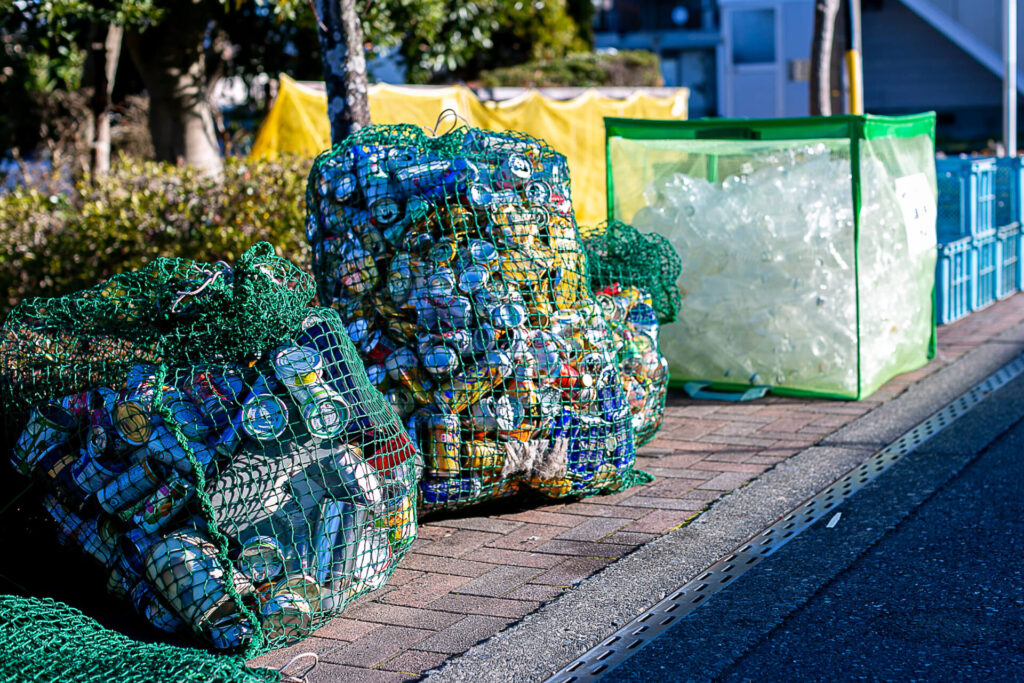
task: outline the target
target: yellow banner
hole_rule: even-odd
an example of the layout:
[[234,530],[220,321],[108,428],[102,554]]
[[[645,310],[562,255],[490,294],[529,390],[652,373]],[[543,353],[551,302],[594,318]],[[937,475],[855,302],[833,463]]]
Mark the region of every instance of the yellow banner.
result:
[[[567,158],[571,174],[573,203],[579,224],[592,225],[604,220],[607,214],[603,117],[607,116],[655,119],[686,119],[688,91],[681,89],[672,97],[654,97],[637,91],[627,99],[612,99],[592,89],[571,100],[552,100],[533,90],[508,100],[483,102],[464,85],[427,88],[378,84],[371,86],[369,95],[371,119],[375,124],[412,123],[433,130],[442,111],[451,109],[473,126],[499,130],[509,129],[523,132],[542,139]],[[283,151],[312,157],[331,146],[325,92],[303,86],[282,73],[277,98],[259,131],[251,153],[255,157],[274,157]],[[447,129],[450,123],[442,122],[440,133]]]

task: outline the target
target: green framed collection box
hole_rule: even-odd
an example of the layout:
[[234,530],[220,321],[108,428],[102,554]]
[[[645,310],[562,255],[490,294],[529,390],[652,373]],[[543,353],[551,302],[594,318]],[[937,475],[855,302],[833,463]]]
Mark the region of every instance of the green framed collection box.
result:
[[608,217],[669,238],[684,262],[678,283],[684,297],[678,321],[662,328],[662,349],[668,360],[673,386],[700,381],[717,390],[740,392],[763,386],[778,394],[855,399],[867,397],[895,375],[918,368],[931,358],[935,349],[934,284],[936,257],[936,183],[934,153],[935,113],[898,117],[859,115],[789,119],[704,119],[685,122],[606,118]]

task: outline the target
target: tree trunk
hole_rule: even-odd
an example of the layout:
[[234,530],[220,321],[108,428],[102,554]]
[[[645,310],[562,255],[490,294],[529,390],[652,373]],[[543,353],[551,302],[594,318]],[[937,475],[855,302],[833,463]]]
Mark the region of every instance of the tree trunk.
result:
[[147,28],[144,33],[128,32],[125,41],[149,95],[149,124],[156,158],[161,161],[188,163],[209,174],[219,175],[222,169],[222,161],[216,135],[211,107],[207,98],[207,82],[203,44],[210,17],[204,9],[207,5],[200,0],[171,0],[165,3],[168,14],[157,26]]
[[356,11],[355,0],[316,0],[315,5],[319,22],[318,30],[328,104],[332,143],[337,144],[353,132],[370,124],[365,52],[361,22]]
[[835,21],[839,10],[840,0],[816,0],[815,5],[814,29],[811,56],[810,91],[810,115],[832,115],[831,97],[831,64]]
[[99,177],[107,174],[110,164],[111,142],[110,100],[121,50],[123,27],[111,24],[107,28],[105,42],[94,41],[90,47],[92,54],[91,60],[95,74],[91,104],[94,120],[91,160],[91,169],[93,177]]

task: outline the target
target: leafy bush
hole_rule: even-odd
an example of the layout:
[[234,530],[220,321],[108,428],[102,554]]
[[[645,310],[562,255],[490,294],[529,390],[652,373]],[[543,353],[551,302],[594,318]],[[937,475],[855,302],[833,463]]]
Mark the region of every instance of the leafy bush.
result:
[[159,256],[179,256],[210,262],[221,260],[231,262],[256,241],[265,240],[275,245],[279,254],[299,264],[311,263],[304,232],[304,189],[310,161],[286,158],[275,162],[228,158],[220,180],[205,177],[189,167],[122,159],[113,163],[109,175],[94,181],[84,176],[60,192],[58,178],[50,184],[16,188],[0,196],[0,292],[7,292],[0,300],[0,315],[26,296],[58,296],[90,286],[117,273],[134,269]]
[[486,87],[555,87],[564,86],[587,87],[614,86],[659,86],[663,84],[658,56],[648,51],[638,50],[613,53],[582,53],[572,54],[560,59],[534,61],[519,65],[481,72],[481,80]]

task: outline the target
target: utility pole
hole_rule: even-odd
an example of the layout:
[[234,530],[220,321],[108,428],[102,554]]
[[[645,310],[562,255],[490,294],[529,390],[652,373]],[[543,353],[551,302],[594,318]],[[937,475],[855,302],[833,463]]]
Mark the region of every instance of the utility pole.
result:
[[1017,0],[1003,0],[1003,15],[1004,19],[1003,46],[1004,67],[1003,88],[1003,135],[1005,154],[1012,157],[1017,155]]
[[847,48],[845,57],[849,87],[849,114],[864,114],[863,93],[863,80],[860,0],[845,0],[847,5],[848,13],[846,25],[846,44]]

